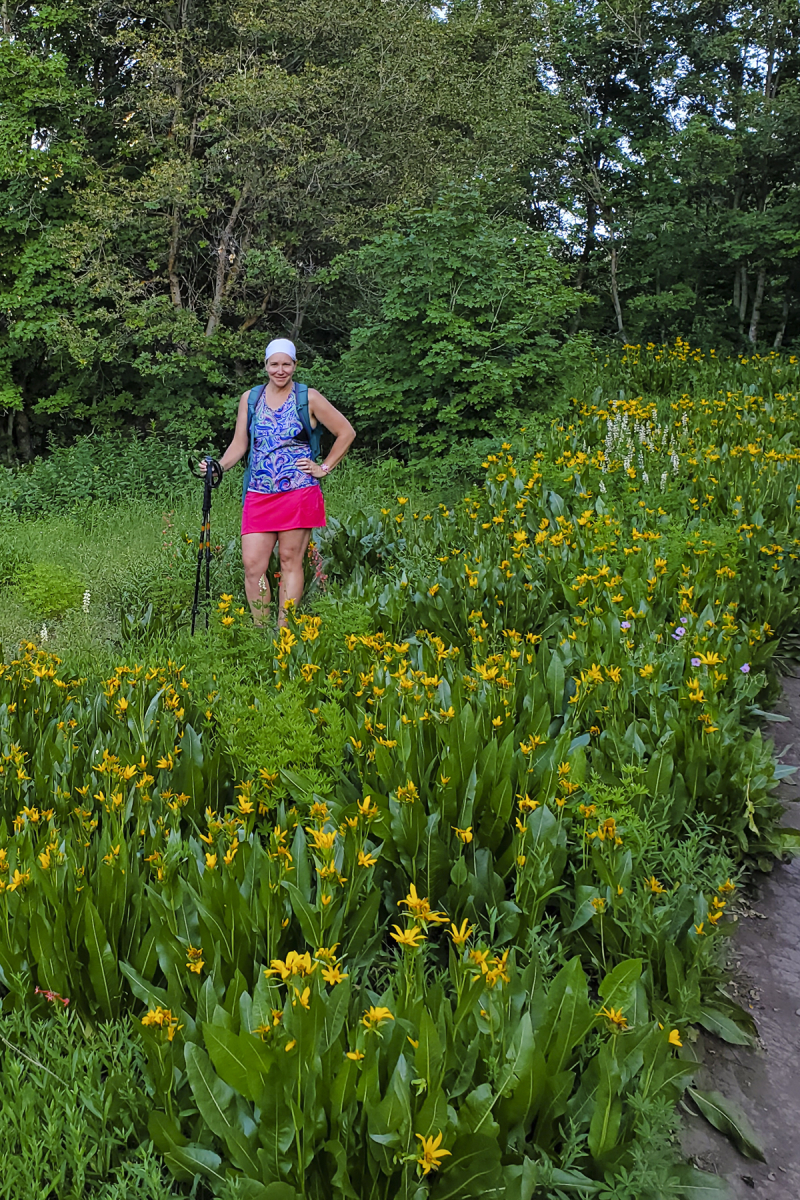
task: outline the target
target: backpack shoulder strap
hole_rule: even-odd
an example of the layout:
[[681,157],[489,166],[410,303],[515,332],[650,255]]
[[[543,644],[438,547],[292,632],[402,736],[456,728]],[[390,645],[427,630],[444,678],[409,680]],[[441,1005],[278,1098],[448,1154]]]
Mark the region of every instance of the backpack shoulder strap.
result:
[[247,425],[249,434],[253,417],[258,400],[265,386],[260,384],[251,388],[248,395],[248,420]]
[[248,406],[247,429],[249,442],[248,451],[244,461],[245,467],[243,481],[242,499],[243,505],[249,485],[250,475],[250,454],[252,446],[252,434],[251,430],[253,418],[258,400],[261,394],[264,389],[265,385],[256,385],[250,389],[248,396]]
[[308,395],[308,385],[300,382],[295,382],[295,388],[296,404],[298,415],[307,434],[311,436],[312,428],[310,419]]
[[316,428],[311,423],[308,394],[309,389],[307,384],[297,382],[295,386],[296,404],[298,415],[308,438],[312,459],[317,460],[320,455],[321,449],[322,427],[318,420]]

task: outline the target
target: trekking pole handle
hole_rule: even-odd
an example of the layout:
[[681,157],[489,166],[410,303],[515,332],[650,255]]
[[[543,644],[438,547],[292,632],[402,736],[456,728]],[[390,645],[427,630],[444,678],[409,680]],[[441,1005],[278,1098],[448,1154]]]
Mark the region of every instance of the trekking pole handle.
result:
[[210,487],[215,488],[219,486],[223,478],[224,471],[219,461],[208,454],[200,460],[206,464],[206,471],[202,472],[196,468],[191,458],[188,461],[189,468],[195,477],[207,480],[210,478]]

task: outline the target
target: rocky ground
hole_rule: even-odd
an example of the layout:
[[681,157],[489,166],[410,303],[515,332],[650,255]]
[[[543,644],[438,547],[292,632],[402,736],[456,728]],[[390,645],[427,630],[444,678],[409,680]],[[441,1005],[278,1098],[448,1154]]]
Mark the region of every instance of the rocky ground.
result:
[[[739,927],[732,941],[732,994],[753,1013],[759,1032],[759,1045],[754,1049],[730,1046],[705,1033],[698,1047],[704,1065],[695,1078],[697,1088],[717,1090],[740,1105],[760,1137],[768,1161],[762,1163],[743,1157],[732,1144],[698,1115],[686,1115],[683,1149],[698,1166],[727,1180],[732,1200],[800,1200],[800,857],[788,864],[776,866],[770,875],[756,875],[739,907]],[[800,676],[784,678],[784,695],[774,710],[790,718],[786,723],[771,725],[768,731],[785,763],[800,767]],[[787,810],[783,823],[800,828],[800,770],[782,785]]]

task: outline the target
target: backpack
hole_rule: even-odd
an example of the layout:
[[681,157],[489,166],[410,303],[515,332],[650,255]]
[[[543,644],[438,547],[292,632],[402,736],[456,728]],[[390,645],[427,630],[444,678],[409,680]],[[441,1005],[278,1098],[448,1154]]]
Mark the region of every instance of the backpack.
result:
[[[296,381],[295,390],[297,411],[310,445],[310,458],[316,462],[321,456],[321,444],[324,427],[318,420],[316,428],[311,425],[308,398],[308,385]],[[257,385],[250,390],[248,397],[248,415],[247,428],[251,446],[252,442],[251,426],[256,406],[265,385]],[[248,452],[245,467],[242,498],[244,503],[250,480],[250,452]]]

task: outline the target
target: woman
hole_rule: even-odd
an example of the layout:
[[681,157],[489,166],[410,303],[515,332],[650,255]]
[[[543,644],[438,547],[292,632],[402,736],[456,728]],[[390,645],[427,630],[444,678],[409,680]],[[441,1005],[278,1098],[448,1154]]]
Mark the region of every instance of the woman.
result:
[[279,624],[285,623],[285,602],[301,600],[304,582],[304,560],[312,529],[326,524],[324,502],[319,482],[344,458],[356,435],[349,421],[316,389],[308,388],[308,415],[313,429],[321,422],[335,437],[331,451],[320,465],[311,458],[308,437],[298,411],[296,387],[293,381],[297,357],[294,343],[281,337],[270,342],[264,354],[269,381],[261,390],[250,420],[247,391],[241,395],[234,437],[219,462],[224,471],[230,469],[250,451],[249,479],[244,500],[241,531],[246,594],[255,623],[260,626],[271,597],[265,574],[277,541],[280,561]]

